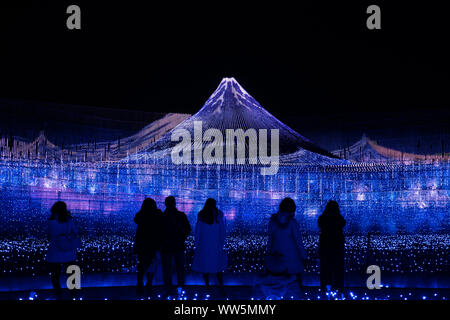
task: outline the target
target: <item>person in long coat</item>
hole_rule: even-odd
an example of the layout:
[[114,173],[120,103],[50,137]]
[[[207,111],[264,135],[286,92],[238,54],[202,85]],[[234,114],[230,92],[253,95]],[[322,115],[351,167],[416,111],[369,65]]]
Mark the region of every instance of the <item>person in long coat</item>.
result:
[[61,296],[61,285],[60,283],[61,269],[75,263],[76,258],[77,248],[82,244],[78,236],[78,232],[65,202],[59,201],[51,207],[51,215],[48,221],[48,233],[49,245],[46,259],[49,265],[52,285],[57,298]]
[[146,198],[143,202],[140,210],[135,216],[134,221],[137,225],[134,249],[138,259],[137,282],[138,291],[141,291],[144,285],[143,282],[144,274],[147,273],[147,282],[146,287],[150,290],[152,286],[152,282],[156,271],[156,266],[157,252],[161,250],[162,224],[162,212],[158,209],[155,201],[150,198]]
[[344,285],[344,247],[345,241],[343,229],[346,224],[345,220],[341,214],[338,203],[332,200],[328,202],[324,211],[318,218],[318,225],[320,229],[319,246],[320,268],[320,284],[322,289],[325,290],[327,285],[331,285],[332,290],[341,290]]
[[163,276],[167,295],[170,295],[172,288],[172,261],[175,262],[177,277],[177,284],[180,291],[185,282],[185,242],[191,231],[191,227],[188,219],[185,213],[180,211],[176,207],[176,199],[172,196],[168,196],[165,200],[166,209],[162,215],[163,225],[163,234],[162,241],[161,256],[163,271]]
[[281,265],[276,267],[279,269],[279,273],[285,273],[291,275],[296,275],[299,287],[302,288],[302,274],[304,270],[304,262],[307,257],[306,251],[304,247],[299,225],[295,217],[296,206],[294,201],[290,198],[284,198],[280,204],[278,212],[272,215],[269,223],[268,232],[268,239],[267,250],[270,255],[282,258],[277,260]]
[[203,208],[198,214],[198,217],[195,229],[195,249],[192,269],[197,272],[202,273],[206,287],[209,286],[209,274],[216,274],[220,287],[223,288],[223,272],[226,267],[226,254],[224,249],[226,234],[226,221],[223,212],[218,209],[216,205],[216,200],[211,198],[207,199]]

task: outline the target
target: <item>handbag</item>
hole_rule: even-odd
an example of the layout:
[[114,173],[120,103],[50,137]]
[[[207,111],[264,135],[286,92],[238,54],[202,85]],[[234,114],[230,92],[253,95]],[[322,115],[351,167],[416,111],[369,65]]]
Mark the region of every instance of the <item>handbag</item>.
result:
[[78,237],[70,235],[71,236],[65,235],[58,236],[58,237],[56,241],[56,247],[61,251],[70,251],[78,249],[81,245],[81,241]]
[[77,250],[81,245],[81,241],[79,237],[76,234],[72,233],[64,233],[66,234],[61,234],[57,236],[56,241],[56,247],[61,251],[70,251]]
[[265,266],[268,272],[272,273],[273,274],[286,274],[288,269],[285,262],[285,257],[281,254],[277,252],[273,252],[265,256],[264,261]]

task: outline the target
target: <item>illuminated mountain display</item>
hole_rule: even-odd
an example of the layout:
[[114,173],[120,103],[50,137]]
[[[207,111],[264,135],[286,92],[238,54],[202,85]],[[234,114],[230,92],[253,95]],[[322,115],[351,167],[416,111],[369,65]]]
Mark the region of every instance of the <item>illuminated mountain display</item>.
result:
[[442,154],[427,154],[427,155],[404,152],[379,145],[376,142],[365,135],[363,135],[361,139],[352,145],[350,147],[333,151],[333,154],[340,157],[340,158],[347,159],[354,162],[376,162],[381,163],[394,162],[411,163],[418,162],[425,163],[442,162],[450,160],[450,154],[440,153]]
[[[308,139],[285,125],[266,110],[249,94],[242,87],[234,78],[223,78],[218,87],[198,112],[182,122],[156,142],[150,145],[145,151],[130,157],[128,161],[147,159],[164,159],[170,156],[173,147],[178,144],[178,140],[172,141],[172,133],[176,130],[187,130],[192,138],[191,149],[202,148],[211,142],[205,142],[203,138],[197,139],[194,130],[194,123],[202,123],[202,133],[209,129],[219,129],[225,139],[227,129],[242,129],[244,133],[249,129],[255,129],[258,133],[259,129],[267,129],[267,150],[271,151],[271,130],[279,129],[279,145],[280,163],[301,163],[338,164],[343,162],[338,157],[316,145]],[[246,150],[249,150],[248,141],[242,135],[236,139],[245,142]],[[222,141],[219,146],[224,147],[226,141]]]

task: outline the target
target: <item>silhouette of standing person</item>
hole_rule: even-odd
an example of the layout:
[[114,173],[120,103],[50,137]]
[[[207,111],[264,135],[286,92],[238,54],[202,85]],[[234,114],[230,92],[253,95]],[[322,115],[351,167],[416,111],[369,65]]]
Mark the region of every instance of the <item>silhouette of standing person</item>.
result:
[[151,291],[153,278],[156,271],[156,267],[157,251],[160,251],[161,245],[162,212],[158,209],[155,201],[150,198],[146,198],[143,202],[140,210],[135,216],[134,221],[137,225],[136,235],[135,240],[134,251],[137,255],[138,260],[137,285],[138,293],[142,293],[144,285],[143,282],[144,274],[147,273],[147,281],[146,286],[147,290]]
[[178,211],[176,207],[176,201],[173,196],[169,196],[165,200],[166,209],[163,214],[163,241],[161,251],[161,255],[163,270],[163,277],[166,288],[167,294],[169,294],[172,286],[172,260],[174,260],[177,274],[178,287],[184,286],[185,276],[184,266],[185,260],[185,241],[192,229],[185,213]]
[[300,288],[303,288],[302,279],[302,274],[304,270],[304,262],[307,257],[299,227],[297,220],[294,218],[296,209],[295,201],[288,197],[281,201],[278,212],[271,216],[268,229],[268,253],[274,257],[278,257],[280,258],[275,260],[283,265],[276,268],[290,275],[296,275],[297,281]]
[[48,232],[49,246],[46,258],[49,265],[52,285],[57,298],[60,298],[62,293],[61,290],[60,278],[61,274],[61,268],[66,269],[68,266],[73,264],[76,259],[76,250],[81,244],[78,236],[78,232],[65,202],[59,201],[51,207],[51,215],[48,221]]
[[203,208],[198,214],[198,217],[195,229],[195,250],[192,268],[195,271],[202,273],[206,287],[209,287],[209,273],[216,274],[220,287],[223,293],[223,271],[226,266],[226,254],[224,250],[224,247],[226,235],[226,223],[223,212],[217,208],[215,199],[211,198],[207,199]]
[[342,290],[344,283],[344,238],[343,229],[346,224],[345,220],[341,215],[338,203],[332,200],[328,202],[324,211],[318,218],[318,225],[320,229],[319,246],[320,268],[320,284],[322,289],[325,290],[327,285],[331,285],[332,290]]

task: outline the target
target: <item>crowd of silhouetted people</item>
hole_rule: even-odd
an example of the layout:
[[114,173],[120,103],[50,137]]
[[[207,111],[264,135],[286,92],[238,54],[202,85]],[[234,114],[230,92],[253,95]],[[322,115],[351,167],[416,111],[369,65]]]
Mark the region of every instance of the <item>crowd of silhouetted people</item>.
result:
[[[162,264],[163,279],[167,295],[173,294],[172,273],[172,265],[175,265],[178,289],[185,285],[185,243],[192,230],[186,214],[177,209],[175,197],[170,196],[165,199],[165,211],[160,211],[154,199],[146,198],[134,218],[137,227],[133,251],[137,258],[137,292],[142,293],[146,290],[151,292],[158,262]],[[303,288],[302,277],[307,256],[298,222],[295,218],[296,204],[291,198],[286,198],[281,201],[277,212],[271,216],[268,225],[267,253],[264,259],[266,273],[272,275],[295,275],[299,288]],[[215,275],[218,281],[220,290],[224,292],[223,272],[228,264],[225,250],[226,228],[226,220],[222,211],[218,209],[216,201],[209,197],[198,214],[194,232],[195,248],[192,266],[192,270],[202,274],[206,287],[210,285],[210,275]],[[318,218],[318,225],[320,230],[319,245],[320,269],[320,287],[326,291],[328,285],[334,290],[342,290],[344,283],[344,236],[343,229],[346,223],[336,201],[329,201],[324,211]],[[65,203],[59,200],[51,207],[51,214],[48,224],[48,235],[50,243],[47,255],[52,284],[57,295],[61,295],[60,277],[62,268],[75,263],[77,250],[81,244],[77,230]],[[144,286],[144,277],[148,280]]]

